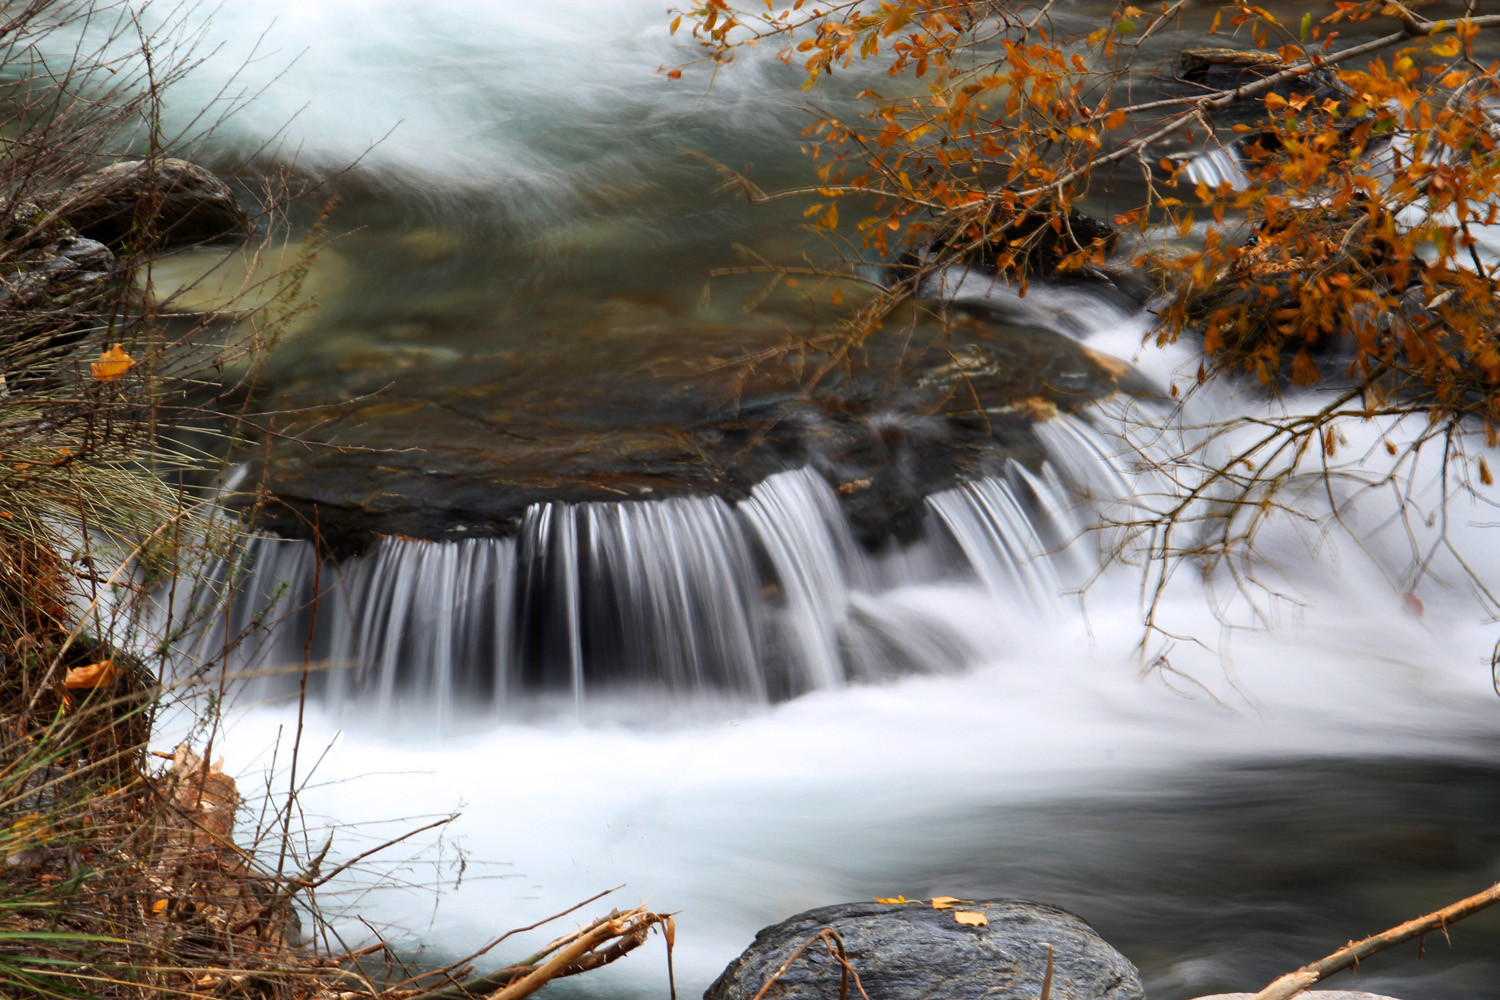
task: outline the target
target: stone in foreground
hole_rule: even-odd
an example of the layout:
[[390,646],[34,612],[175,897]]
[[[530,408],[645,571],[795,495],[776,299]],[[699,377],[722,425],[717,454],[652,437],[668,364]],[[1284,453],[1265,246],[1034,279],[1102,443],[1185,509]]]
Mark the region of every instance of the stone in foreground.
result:
[[[751,1000],[800,947],[828,927],[837,933],[869,1000],[1034,1000],[1041,995],[1050,944],[1055,955],[1051,997],[1072,1000],[1144,1000],[1138,970],[1079,917],[1055,907],[1019,900],[996,900],[937,910],[926,904],[851,903],[813,909],[760,931],[752,944],[705,993],[705,1000]],[[838,1000],[843,969],[824,940],[814,940],[764,994],[764,1000]],[[977,927],[954,919],[959,910],[982,914],[988,923]],[[851,979],[848,997],[863,1000]]]
[[[1335,990],[1337,991],[1309,991],[1297,994],[1296,1000],[1397,1000],[1387,996],[1357,991]],[[1197,998],[1197,1000],[1254,1000],[1255,993],[1234,993],[1232,994],[1219,994]]]
[[173,158],[159,158],[149,161],[126,161],[102,168],[43,200],[43,207],[66,220],[79,234],[112,247],[119,247],[141,227],[150,225],[161,248],[172,248],[250,236],[254,228],[228,185],[208,170],[189,161]]

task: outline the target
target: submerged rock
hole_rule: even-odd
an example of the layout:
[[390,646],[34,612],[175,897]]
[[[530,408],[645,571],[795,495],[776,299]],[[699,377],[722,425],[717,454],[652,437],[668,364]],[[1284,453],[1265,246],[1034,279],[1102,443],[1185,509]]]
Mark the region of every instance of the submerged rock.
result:
[[[751,1000],[785,964],[787,968],[764,994],[765,1000],[831,1000],[840,996],[843,967],[826,943],[815,938],[828,928],[841,938],[847,959],[870,1000],[1012,1000],[1033,1000],[1040,996],[1048,965],[1048,945],[1053,953],[1052,997],[1073,1000],[1136,1000],[1145,996],[1136,968],[1078,917],[1056,907],[1019,900],[996,900],[937,910],[926,904],[851,903],[811,910],[760,931],[751,947],[731,964],[705,994],[705,1000]],[[965,923],[955,918],[961,911],[981,915],[986,923]],[[814,941],[793,960],[793,955],[810,940]],[[861,995],[850,983],[848,996]]]
[[170,157],[152,160],[121,162],[105,167],[46,197],[41,206],[66,221],[80,234],[117,249],[132,234],[149,228],[155,246],[178,247],[249,236],[254,227],[227,184],[210,171],[189,161]]
[[[429,398],[360,400],[345,412],[311,411],[306,426],[291,424],[250,465],[247,482],[264,483],[272,499],[254,491],[226,502],[254,506],[257,526],[288,537],[307,537],[313,529],[340,555],[361,551],[375,536],[392,534],[436,540],[513,534],[532,503],[638,500],[709,494],[734,501],[777,472],[811,466],[834,488],[860,542],[872,550],[922,532],[927,495],[1004,471],[1012,461],[1035,470],[1047,459],[1034,425],[1116,393],[1147,388],[1127,367],[1068,339],[1031,332],[997,330],[974,321],[943,345],[903,353],[896,342],[855,370],[830,373],[814,391],[798,392],[794,381],[767,377],[750,382],[732,405],[705,406],[717,386],[660,376],[645,346],[640,361],[592,371],[575,365],[555,372],[518,371],[504,381],[466,388],[444,380]],[[311,430],[333,445],[310,450],[295,440]]]

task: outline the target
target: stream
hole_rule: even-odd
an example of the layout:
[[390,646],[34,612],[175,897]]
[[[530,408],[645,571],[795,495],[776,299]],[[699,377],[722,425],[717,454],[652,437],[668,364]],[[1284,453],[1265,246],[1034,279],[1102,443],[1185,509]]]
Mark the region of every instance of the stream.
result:
[[[235,568],[243,596],[178,641],[182,662],[215,657],[228,637],[250,629],[231,665],[255,678],[236,688],[220,746],[251,801],[247,837],[284,783],[297,725],[309,846],[343,859],[454,810],[461,818],[371,860],[323,898],[334,927],[352,943],[377,928],[422,962],[450,959],[607,888],[677,914],[677,988],[696,996],[764,925],[813,906],[878,896],[1029,897],[1075,910],[1137,965],[1156,1000],[1252,989],[1356,939],[1480,890],[1500,878],[1500,712],[1488,658],[1497,636],[1457,559],[1496,583],[1492,511],[1456,499],[1447,528],[1455,545],[1416,575],[1443,474],[1430,462],[1401,470],[1410,518],[1392,489],[1351,492],[1341,523],[1315,488],[1262,530],[1248,589],[1185,565],[1158,595],[1159,634],[1143,633],[1141,576],[1105,525],[1173,494],[1140,459],[1168,462],[1208,422],[1273,406],[1254,388],[1215,385],[1177,414],[1160,397],[1196,365],[1189,347],[1147,347],[1150,315],[1085,290],[1041,288],[1024,300],[988,281],[952,287],[956,324],[916,314],[810,404],[799,398],[800,356],[775,350],[828,328],[832,285],[707,276],[760,261],[836,260],[837,250],[804,230],[800,201],[754,206],[722,187],[716,161],[770,189],[808,184],[798,74],[757,50],[707,80],[654,72],[693,55],[657,1],[269,0],[186,14],[210,56],[170,92],[163,125],[182,150],[249,187],[276,166],[323,186],[288,209],[299,233],[337,195],[308,286],[318,307],[298,316],[267,362],[259,402],[282,432],[332,445],[236,456],[226,489],[264,477],[287,505],[267,514],[241,554],[177,585],[172,615],[209,609]],[[1425,944],[1377,958],[1339,984],[1421,1000],[1493,1000],[1500,977],[1500,919],[1486,913]],[[158,263],[153,281],[185,308],[218,302],[239,279],[218,252],[194,251]],[[658,942],[620,963],[548,991],[629,1000],[666,992]],[[940,405],[950,362],[979,379],[999,402],[981,434]],[[1420,426],[1350,428],[1343,468],[1380,477],[1384,440],[1410,440]],[[1206,30],[1212,5],[1188,5],[1181,36],[1153,38],[1139,62],[1156,66]],[[1058,30],[1087,30],[1111,5],[1075,0],[1057,9]],[[196,135],[197,112],[238,100],[242,106],[207,138]],[[329,540],[338,561],[309,542],[308,511],[330,511]],[[863,82],[856,70],[818,99],[846,107]],[[268,254],[265,269],[296,259],[296,242]],[[317,664],[299,713],[298,674]],[[553,937],[543,928],[503,957]]]

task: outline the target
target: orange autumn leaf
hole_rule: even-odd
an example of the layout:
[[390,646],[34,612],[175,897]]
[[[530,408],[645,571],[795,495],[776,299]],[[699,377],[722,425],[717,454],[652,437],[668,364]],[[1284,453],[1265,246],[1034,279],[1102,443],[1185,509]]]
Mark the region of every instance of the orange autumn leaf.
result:
[[902,895],[888,898],[877,898],[874,900],[878,903],[887,904],[903,904],[909,901]]
[[987,926],[988,921],[984,914],[974,911],[966,911],[960,910],[954,912],[954,918],[957,923],[964,925],[980,927]]
[[108,659],[94,664],[68,669],[64,684],[67,689],[93,689],[112,683],[116,675],[116,667],[112,660]]
[[117,344],[112,348],[103,352],[98,361],[91,364],[91,370],[94,377],[98,380],[104,382],[113,381],[126,373],[135,363],[133,358],[123,349],[123,345]]
[[952,908],[954,904],[967,902],[952,896],[940,896],[932,898],[931,903],[933,909],[947,909]]

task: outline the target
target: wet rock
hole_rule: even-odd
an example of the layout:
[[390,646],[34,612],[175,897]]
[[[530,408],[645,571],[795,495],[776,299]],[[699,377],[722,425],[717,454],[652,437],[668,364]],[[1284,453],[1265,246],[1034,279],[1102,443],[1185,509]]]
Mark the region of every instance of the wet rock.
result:
[[539,376],[464,394],[444,385],[445,399],[368,400],[340,414],[311,414],[308,427],[283,425],[282,434],[299,438],[312,429],[332,446],[310,449],[279,435],[255,460],[247,481],[264,483],[269,494],[248,494],[237,502],[254,506],[258,526],[288,537],[308,537],[314,530],[341,555],[362,551],[377,534],[438,539],[512,534],[531,503],[662,499],[682,495],[716,495],[734,502],[772,474],[810,465],[835,489],[860,543],[871,549],[919,536],[925,523],[925,498],[933,492],[1003,471],[1011,461],[1036,469],[1045,459],[1034,425],[1118,391],[1145,390],[1127,367],[1065,338],[972,325],[969,337],[900,357],[876,354],[861,370],[831,374],[813,393],[794,392],[782,384],[752,383],[738,402],[708,409],[699,394],[673,391],[673,383],[653,374],[613,370],[606,385],[590,386],[580,374],[562,397]]
[[[0,264],[0,344],[6,347],[25,342],[25,348],[14,360],[14,366],[38,369],[84,335],[82,330],[103,307],[105,296],[112,284],[115,267],[114,254],[100,242],[81,236],[34,204],[22,203],[0,219],[0,246],[8,251]],[[6,374],[15,377],[25,374],[15,368]]]
[[[1143,90],[1133,99],[1145,101],[1167,98],[1202,98],[1236,91],[1275,75],[1288,67],[1279,55],[1272,52],[1226,48],[1194,48],[1181,51],[1176,65],[1167,65],[1151,78],[1142,77],[1132,83]],[[1333,73],[1321,69],[1275,82],[1271,91],[1287,98],[1293,94],[1312,95],[1318,103],[1327,98],[1347,96],[1347,89]],[[1218,125],[1265,124],[1264,92],[1246,96],[1234,95],[1228,104],[1209,109],[1209,117]]]
[[90,239],[64,235],[51,244],[11,259],[0,270],[0,308],[19,309],[34,307],[61,308],[94,301],[110,281],[114,258],[106,246]]
[[1282,59],[1278,54],[1259,50],[1241,50],[1226,48],[1184,49],[1179,56],[1184,78],[1202,80],[1215,70],[1224,72],[1251,71],[1258,75],[1266,75],[1282,65]]
[[887,281],[895,282],[938,266],[958,264],[992,276],[1003,273],[1024,275],[1029,279],[1120,288],[1128,294],[1138,290],[1127,268],[1091,264],[1063,269],[1063,261],[1085,250],[1111,254],[1119,244],[1119,233],[1114,227],[1073,208],[1063,215],[1031,210],[1020,214],[997,233],[981,232],[976,224],[958,224],[939,233],[922,246],[903,255],[888,271]]
[[151,160],[121,162],[102,168],[42,200],[42,207],[68,222],[78,233],[116,249],[134,233],[149,234],[153,246],[166,248],[186,246],[251,235],[254,227],[227,184],[207,169],[182,159],[162,158]]
[[[765,994],[765,1000],[832,1000],[840,996],[842,967],[825,943],[814,939],[824,928],[836,931],[869,1000],[921,1000],[938,996],[951,1000],[1032,1000],[1041,995],[1051,945],[1054,967],[1051,996],[1080,1000],[1137,1000],[1145,997],[1136,968],[1095,933],[1080,917],[1051,906],[1014,899],[964,904],[959,909],[982,914],[988,923],[978,927],[957,922],[954,910],[936,910],[923,903],[892,905],[871,902],[836,905],[808,911],[760,931],[751,947],[731,964],[705,994],[705,1000],[751,1000],[785,963],[787,968]],[[810,938],[815,940],[794,961],[787,962]],[[851,985],[848,995],[860,995]]]

